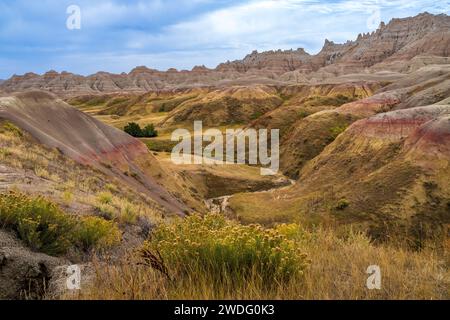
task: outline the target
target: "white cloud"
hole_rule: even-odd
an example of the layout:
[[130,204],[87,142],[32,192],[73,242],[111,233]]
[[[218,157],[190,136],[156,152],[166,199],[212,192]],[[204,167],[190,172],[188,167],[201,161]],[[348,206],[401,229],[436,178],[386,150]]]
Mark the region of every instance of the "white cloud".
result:
[[[65,9],[59,0],[44,0],[40,3],[18,0],[13,4],[0,3],[0,50],[7,53],[2,57],[15,61],[12,65],[23,66],[23,72],[54,68],[82,73],[93,73],[99,70],[128,71],[135,65],[142,64],[155,68],[166,69],[170,67],[189,68],[197,64],[205,64],[211,68],[223,61],[241,58],[253,50],[287,49],[301,47],[312,53],[319,51],[325,38],[338,42],[355,39],[358,33],[372,31],[375,24],[366,23],[375,8],[379,8],[381,19],[386,22],[395,17],[403,17],[415,15],[426,10],[433,13],[449,12],[450,4],[449,0],[332,0],[249,0],[245,1],[231,0],[150,0],[121,1],[117,0],[76,0],[82,10],[82,31],[69,34],[65,28]],[[0,60],[1,77],[5,77],[5,70],[11,70],[10,66]],[[15,45],[19,54],[14,52]],[[57,50],[52,56],[51,50]]]
[[[359,32],[367,32],[366,22],[371,16],[375,7],[380,9],[382,19],[389,20],[393,17],[410,15],[418,13],[424,8],[431,10],[444,10],[436,5],[436,1],[426,0],[374,0],[356,1],[350,0],[335,2],[299,0],[257,0],[227,8],[209,12],[189,21],[182,22],[166,28],[164,32],[157,37],[153,35],[148,37],[148,44],[164,40],[178,48],[211,47],[250,47],[262,49],[269,48],[284,48],[292,46],[293,42],[312,44],[308,49],[317,50],[326,38],[338,41],[346,41],[356,37]],[[144,36],[142,44],[146,42]]]

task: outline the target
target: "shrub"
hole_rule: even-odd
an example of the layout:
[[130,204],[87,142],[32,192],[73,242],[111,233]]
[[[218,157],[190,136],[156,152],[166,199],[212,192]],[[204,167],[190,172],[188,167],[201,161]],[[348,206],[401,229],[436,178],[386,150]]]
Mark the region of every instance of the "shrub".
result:
[[11,192],[4,194],[0,194],[0,226],[6,227],[16,231],[19,237],[31,248],[51,255],[58,255],[66,253],[70,247],[79,247],[86,250],[92,248],[107,248],[117,243],[120,238],[120,233],[116,225],[113,223],[97,217],[86,217],[78,219],[65,213],[54,203],[40,196],[36,197],[30,197],[18,192]]
[[292,276],[302,273],[306,265],[306,257],[299,250],[295,242],[275,229],[265,229],[258,225],[244,226],[216,214],[210,214],[204,217],[194,215],[168,225],[164,224],[158,227],[152,235],[151,239],[144,244],[145,252],[153,252],[154,257],[160,256],[166,265],[170,273],[189,277],[204,276],[209,277],[214,284],[219,284],[225,281],[237,284],[256,278],[262,280],[266,284],[287,280]]
[[157,137],[158,134],[156,130],[155,129],[153,124],[148,124],[142,131],[142,136],[145,137]]
[[74,231],[76,242],[80,245],[82,249],[87,250],[91,248],[102,249],[106,249],[111,247],[118,243],[121,239],[121,235],[120,231],[115,223],[111,221],[107,221],[101,218],[92,216],[89,216],[81,218],[80,222]]
[[107,204],[99,203],[95,205],[95,208],[99,216],[100,216],[107,220],[112,220],[116,218],[116,211],[117,211],[115,207],[109,204]]
[[142,137],[142,130],[138,123],[132,122],[130,123],[124,127],[124,131],[130,135],[134,137]]
[[74,226],[74,221],[69,216],[65,214],[53,203],[41,197],[30,198],[22,194],[13,192],[6,194],[0,194],[0,223],[15,230],[23,241],[32,248],[52,255],[57,255],[65,252],[71,244],[71,231]]
[[118,192],[118,190],[117,186],[111,183],[109,183],[105,185],[105,189],[106,189],[110,192]]
[[159,134],[158,133],[155,129],[153,124],[146,125],[143,130],[138,124],[134,122],[130,122],[129,124],[124,127],[124,131],[130,135],[134,137],[149,137],[147,138],[155,137]]
[[335,207],[335,209],[339,210],[343,210],[349,206],[350,204],[348,200],[344,199],[340,199],[337,203]]
[[131,203],[125,202],[122,206],[121,204],[120,212],[119,221],[126,224],[132,224],[136,223],[137,220],[139,215],[136,209]]
[[35,174],[39,177],[43,178],[44,179],[49,179],[50,177],[50,175],[48,171],[44,168],[40,167],[36,167],[34,170]]
[[67,190],[63,192],[62,197],[64,201],[66,204],[70,204],[73,200],[73,196],[74,197],[72,192],[68,190]]

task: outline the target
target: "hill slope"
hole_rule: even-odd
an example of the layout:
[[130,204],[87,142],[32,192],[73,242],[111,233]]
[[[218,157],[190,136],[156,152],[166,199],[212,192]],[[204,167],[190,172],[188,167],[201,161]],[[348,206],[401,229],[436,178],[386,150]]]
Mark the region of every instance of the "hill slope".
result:
[[383,113],[355,122],[331,144],[301,169],[298,181],[295,186],[282,190],[249,194],[239,194],[229,200],[232,213],[247,223],[256,221],[268,224],[277,222],[300,221],[306,224],[316,222],[350,223],[359,226],[377,239],[399,238],[408,239],[416,246],[422,246],[428,238],[445,239],[448,226],[450,222],[450,148],[450,105],[433,105]]
[[156,180],[152,175],[163,173],[156,160],[148,151],[146,146],[138,140],[131,137],[119,130],[108,126],[101,122],[79,111],[47,93],[39,92],[29,92],[24,94],[19,94],[9,97],[0,98],[0,118],[11,121],[23,130],[29,133],[41,143],[51,148],[55,148],[70,158],[82,164],[94,166],[98,170],[119,178],[125,183],[136,188],[151,197],[169,211],[181,214],[187,209],[185,205],[181,203],[167,192]]

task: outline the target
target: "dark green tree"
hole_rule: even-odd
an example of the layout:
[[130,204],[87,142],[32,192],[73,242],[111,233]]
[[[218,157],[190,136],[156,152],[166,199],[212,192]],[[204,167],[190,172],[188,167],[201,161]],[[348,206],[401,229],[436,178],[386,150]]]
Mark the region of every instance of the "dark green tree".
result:
[[138,124],[134,122],[130,122],[129,124],[124,127],[124,131],[130,135],[134,137],[142,137],[143,135],[142,129],[141,128]]
[[158,133],[155,129],[153,124],[149,124],[142,130],[144,138],[145,137],[157,137]]
[[124,131],[130,135],[134,137],[148,137],[150,138],[155,137],[159,134],[158,133],[155,129],[153,124],[146,125],[143,130],[138,124],[134,122],[130,122],[129,124],[124,127]]

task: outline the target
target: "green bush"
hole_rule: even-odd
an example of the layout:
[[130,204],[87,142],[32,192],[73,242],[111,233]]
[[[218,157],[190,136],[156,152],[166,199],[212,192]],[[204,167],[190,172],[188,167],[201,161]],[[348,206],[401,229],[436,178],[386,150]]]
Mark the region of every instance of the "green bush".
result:
[[74,234],[76,241],[81,247],[82,249],[87,250],[91,248],[102,249],[106,249],[112,247],[120,241],[121,235],[120,231],[114,222],[106,220],[102,218],[92,216],[82,217],[77,227],[74,230]]
[[151,239],[145,243],[144,247],[147,251],[154,252],[153,256],[160,256],[171,274],[177,274],[183,276],[194,277],[198,275],[210,277],[211,281],[217,284],[226,281],[233,283],[241,283],[255,277],[262,280],[268,284],[278,281],[288,280],[291,276],[301,274],[306,266],[306,256],[301,253],[295,242],[276,229],[265,229],[258,225],[244,226],[216,214],[211,214],[204,217],[196,215],[175,221],[172,225],[160,225],[153,233]]
[[49,254],[56,255],[66,252],[69,247],[72,243],[71,232],[75,224],[74,220],[64,213],[54,204],[41,197],[31,198],[19,193],[0,194],[0,223],[5,227],[9,227],[15,230],[23,241],[32,248]]
[[144,137],[157,137],[158,133],[157,132],[155,129],[153,124],[148,124],[142,131],[143,138]]
[[138,123],[132,122],[130,123],[124,127],[124,131],[130,135],[134,137],[141,137],[142,135],[142,130]]
[[331,128],[330,129],[330,140],[333,141],[342,133],[347,129],[348,125],[347,124],[343,124],[341,125],[337,125]]
[[63,212],[57,205],[46,199],[40,196],[32,197],[16,192],[9,192],[11,193],[0,194],[0,226],[8,228],[16,231],[19,237],[31,248],[51,255],[58,255],[66,253],[70,247],[78,247],[85,250],[92,248],[101,249],[109,247],[116,243],[120,238],[120,232],[116,225],[103,219],[95,217],[86,217],[78,219]]
[[158,133],[155,129],[153,124],[150,124],[146,126],[142,129],[138,124],[134,122],[130,122],[129,124],[124,127],[124,131],[130,135],[134,137],[146,137],[150,138],[153,137],[157,137]]
[[336,203],[335,209],[339,210],[343,210],[347,208],[350,204],[348,200],[344,199],[340,199],[337,204]]

